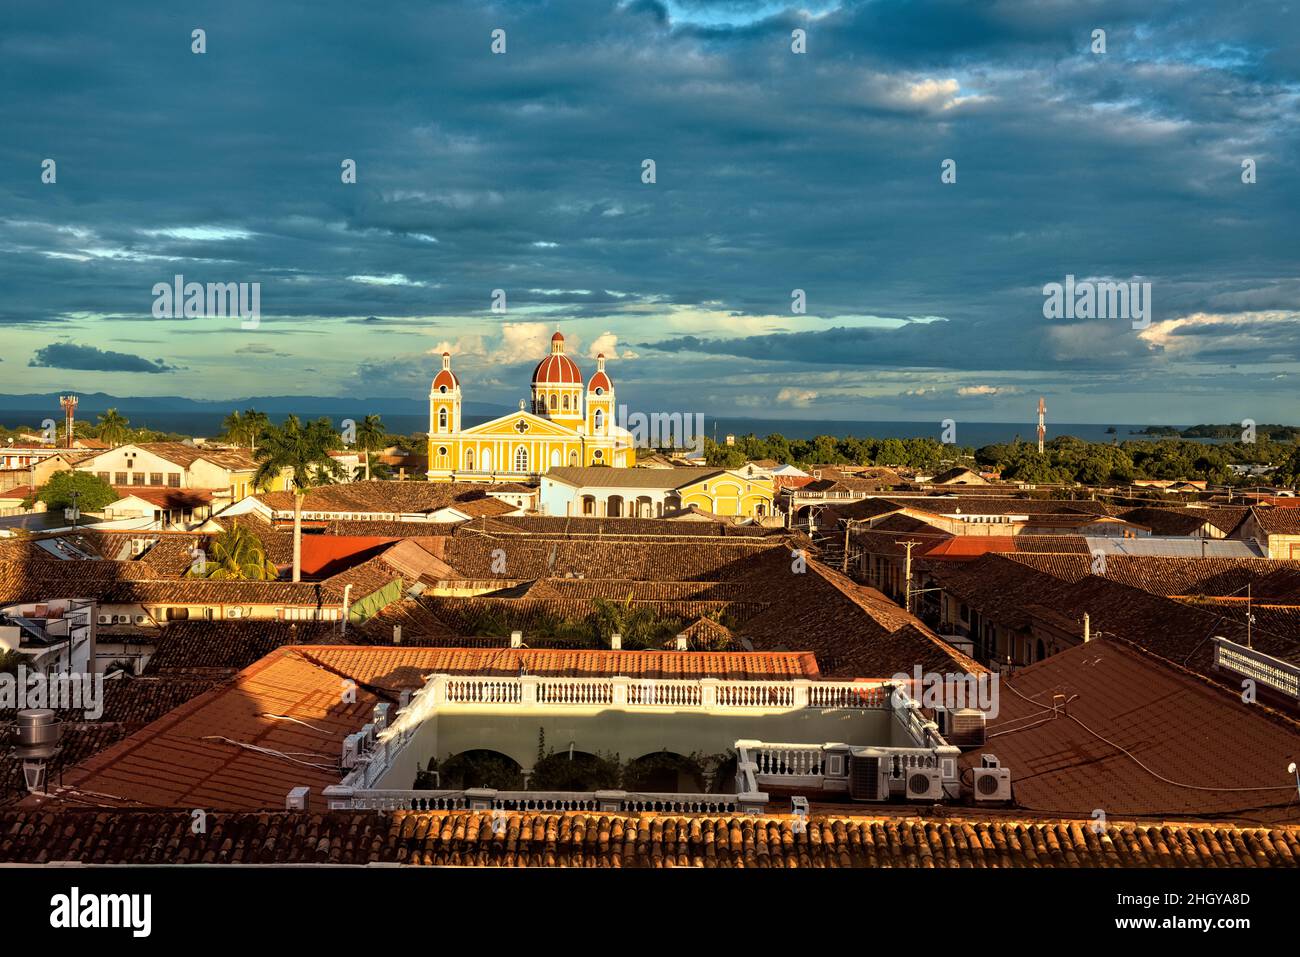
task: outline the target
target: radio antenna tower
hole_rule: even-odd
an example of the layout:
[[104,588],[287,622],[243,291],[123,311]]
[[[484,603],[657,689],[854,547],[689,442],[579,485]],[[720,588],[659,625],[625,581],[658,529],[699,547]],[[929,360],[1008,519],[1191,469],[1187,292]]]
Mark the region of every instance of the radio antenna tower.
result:
[[60,396],[60,403],[65,413],[65,432],[66,448],[71,449],[73,446],[74,424],[75,411],[79,398],[75,395]]
[[1038,405],[1038,416],[1037,433],[1038,451],[1040,455],[1044,452],[1045,430],[1045,402],[1043,397],[1040,397]]

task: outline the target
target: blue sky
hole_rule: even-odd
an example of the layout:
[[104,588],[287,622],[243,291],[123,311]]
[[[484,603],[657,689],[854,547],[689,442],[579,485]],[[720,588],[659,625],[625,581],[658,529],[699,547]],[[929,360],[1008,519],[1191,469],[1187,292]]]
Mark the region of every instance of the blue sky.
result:
[[[222,398],[278,394],[422,397],[443,348],[451,349],[468,399],[513,405],[557,326],[588,373],[603,350],[621,397],[637,406],[755,417],[1030,421],[1039,394],[1057,421],[1184,422],[1241,420],[1299,422],[1300,340],[1300,15],[1282,3],[823,2],[801,7],[747,1],[456,3],[233,2],[135,8],[101,4],[6,5],[0,30],[0,393],[81,391]],[[1067,275],[1152,283],[1153,323],[1142,331],[1121,320],[1045,320],[1042,287]],[[236,319],[154,319],[152,287],[180,273],[189,281],[261,283],[261,326],[244,331]],[[357,161],[356,185],[340,182],[342,160]],[[506,290],[507,313],[490,312],[492,289]],[[192,29],[206,30],[207,53],[191,53]],[[807,31],[807,53],[790,52],[793,29]],[[791,313],[791,290],[806,291],[807,313]],[[57,161],[57,183],[41,183],[43,159]],[[491,31],[506,30],[506,53],[491,53]],[[1241,183],[1244,158],[1256,161],[1257,183]],[[1093,30],[1106,30],[1106,54],[1090,51]],[[956,183],[940,182],[943,160],[956,160]],[[655,160],[657,183],[642,183],[642,160]]]

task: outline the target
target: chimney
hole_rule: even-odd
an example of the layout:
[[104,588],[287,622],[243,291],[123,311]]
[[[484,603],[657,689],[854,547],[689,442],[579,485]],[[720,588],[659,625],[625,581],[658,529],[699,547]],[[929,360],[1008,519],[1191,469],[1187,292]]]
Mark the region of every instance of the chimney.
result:
[[1086,643],[1090,642],[1091,638],[1090,625],[1090,618],[1089,614],[1085,612],[1083,616],[1083,642]]
[[304,811],[307,809],[308,797],[310,792],[310,788],[303,786],[298,786],[290,790],[286,797],[286,810],[293,811]]
[[620,633],[612,633],[610,641],[610,646],[612,650],[622,650],[622,638]]
[[522,648],[523,644],[523,632],[515,630],[511,632],[510,639],[510,648]]
[[677,651],[688,651],[688,640],[686,634],[677,634],[675,641],[675,646]]
[[401,625],[394,625],[393,628],[393,637],[392,635],[393,645],[401,644],[402,640],[402,630]]

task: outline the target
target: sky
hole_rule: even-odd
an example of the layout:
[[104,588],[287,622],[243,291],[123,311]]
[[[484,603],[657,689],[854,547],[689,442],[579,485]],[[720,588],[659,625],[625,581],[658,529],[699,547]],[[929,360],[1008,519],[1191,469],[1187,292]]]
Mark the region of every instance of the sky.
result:
[[[1293,3],[1101,2],[704,2],[349,3],[220,1],[166,6],[89,3],[6,4],[0,15],[0,393],[75,391],[220,399],[278,395],[423,398],[445,348],[468,400],[514,407],[556,328],[587,376],[603,352],[620,401],[640,409],[758,418],[1032,421],[1040,394],[1057,422],[1183,423],[1240,421],[1300,423],[1300,12]],[[1150,320],[1044,317],[1044,286],[1067,279],[1150,284]],[[191,283],[259,283],[260,319],[252,330],[233,317],[156,316],[154,287],[179,275]]]

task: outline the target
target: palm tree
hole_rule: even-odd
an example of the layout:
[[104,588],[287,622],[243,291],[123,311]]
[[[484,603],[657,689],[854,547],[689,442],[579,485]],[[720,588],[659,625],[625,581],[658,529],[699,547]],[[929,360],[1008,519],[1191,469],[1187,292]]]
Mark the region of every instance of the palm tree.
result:
[[220,580],[275,580],[278,576],[278,568],[266,556],[262,542],[236,522],[213,541],[201,571],[193,568],[187,576]]
[[388,435],[379,415],[366,415],[361,423],[357,426],[356,435],[356,440],[363,450],[364,458],[365,478],[368,482],[371,478],[370,457],[369,453],[371,449],[381,447]]
[[243,414],[243,420],[250,448],[255,454],[259,438],[270,424],[269,416],[265,413],[252,409],[247,409]]
[[259,437],[269,424],[269,418],[266,414],[253,409],[248,409],[243,412],[233,411],[224,418],[222,426],[228,440],[239,446],[247,445],[255,452]]
[[301,581],[301,512],[306,493],[311,488],[331,483],[340,477],[341,467],[329,454],[336,440],[330,420],[323,417],[303,425],[295,415],[290,415],[281,426],[268,425],[262,437],[264,445],[254,453],[259,465],[253,479],[254,488],[265,487],[287,470],[290,474],[294,499],[293,553],[293,582]]
[[115,447],[124,443],[128,434],[129,420],[117,412],[116,408],[109,408],[106,412],[98,416],[97,431],[97,437]]
[[240,412],[234,410],[223,419],[222,426],[226,439],[236,445],[242,445],[242,441],[246,431],[246,424]]

